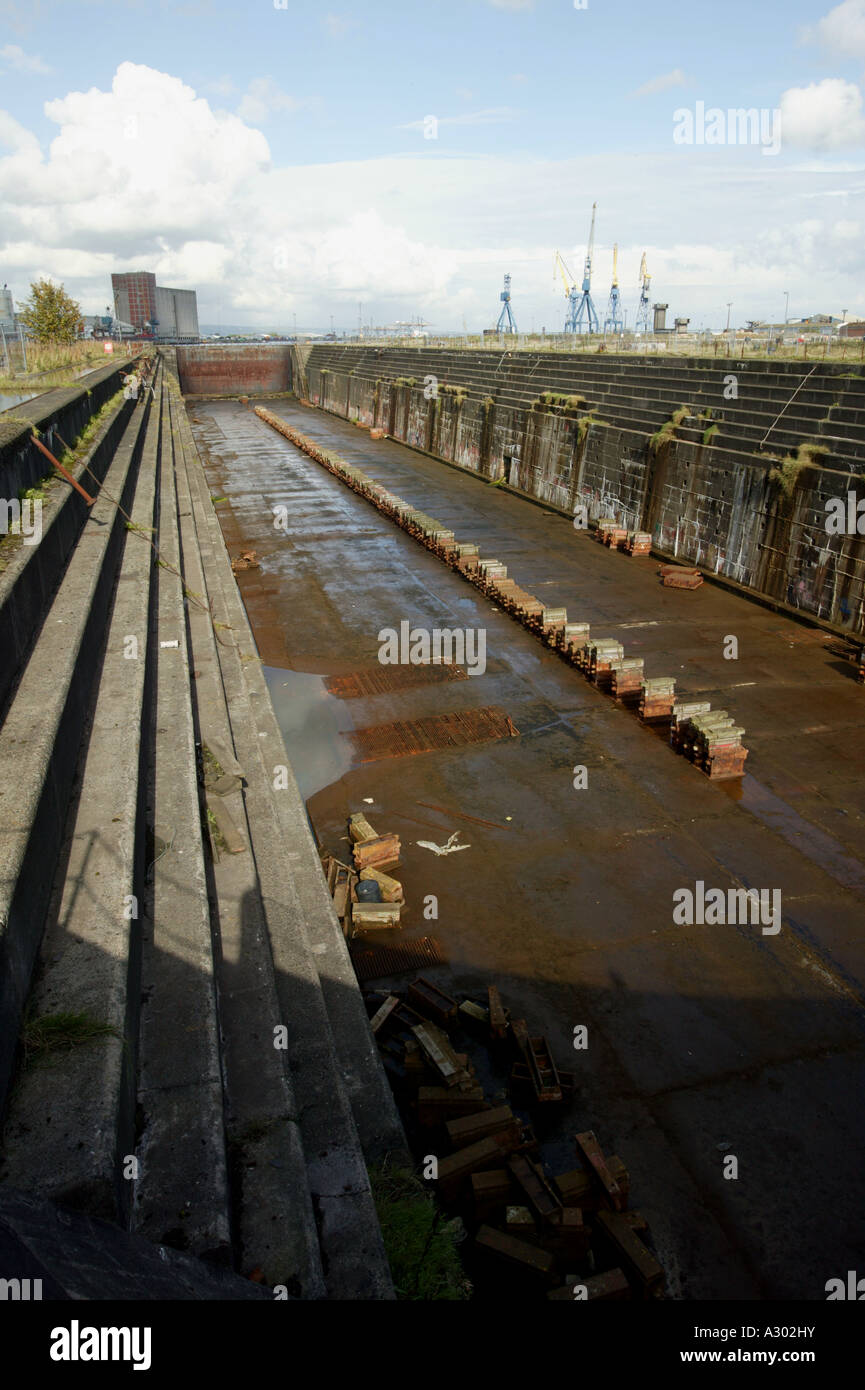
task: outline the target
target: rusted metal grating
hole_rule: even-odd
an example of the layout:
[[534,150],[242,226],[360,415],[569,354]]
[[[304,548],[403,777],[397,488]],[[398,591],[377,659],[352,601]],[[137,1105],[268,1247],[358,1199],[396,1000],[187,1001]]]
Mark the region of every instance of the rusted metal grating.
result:
[[398,721],[350,732],[344,735],[352,740],[360,762],[365,762],[392,757],[400,757],[453,747],[457,747],[510,737],[517,737],[519,733],[504,710],[496,705],[475,710],[432,716],[415,721]]
[[330,693],[342,699],[349,699],[404,689],[422,685],[468,679],[467,672],[459,666],[452,663],[380,667],[325,678],[325,687]]
[[349,949],[353,966],[358,979],[362,983],[372,979],[416,971],[428,966],[447,963],[439,942],[435,937],[425,936],[416,940],[381,946],[368,943],[350,943]]

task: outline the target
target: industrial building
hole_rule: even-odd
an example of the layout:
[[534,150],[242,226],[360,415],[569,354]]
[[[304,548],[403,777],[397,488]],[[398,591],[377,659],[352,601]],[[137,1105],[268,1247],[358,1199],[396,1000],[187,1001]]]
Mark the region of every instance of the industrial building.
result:
[[149,272],[112,273],[112,289],[117,320],[132,325],[136,333],[167,341],[196,342],[199,338],[196,291],[157,286],[154,274]]

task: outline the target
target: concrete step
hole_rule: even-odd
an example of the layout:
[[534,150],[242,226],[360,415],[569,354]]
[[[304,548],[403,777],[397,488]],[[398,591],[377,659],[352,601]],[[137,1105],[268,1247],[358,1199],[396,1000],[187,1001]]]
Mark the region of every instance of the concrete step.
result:
[[227,698],[235,751],[247,777],[244,795],[282,1020],[288,1034],[288,1057],[295,1094],[301,1102],[299,1122],[330,1298],[392,1298],[392,1287],[364,1161],[379,1161],[385,1152],[405,1152],[404,1138],[378,1057],[342,935],[329,900],[302,802],[291,772],[237,588],[227,563],[218,521],[209,500],[206,481],[188,427],[182,431],[192,494],[198,497],[199,536],[215,616],[229,626],[232,640],[218,643],[217,651]]
[[[0,720],[7,709],[12,692],[41,629],[43,620],[90,510],[82,496],[59,478],[48,490],[41,504],[42,535],[37,544],[22,544],[12,553],[0,574],[0,650],[4,654],[0,671]],[[124,402],[103,423],[75,474],[84,489],[93,495],[102,481],[133,411],[132,402]],[[138,428],[143,417],[140,411],[134,417],[134,429]],[[45,476],[50,470],[50,463],[42,456]]]
[[[216,978],[226,1104],[226,1127],[239,1268],[247,1272],[258,1266],[269,1285],[284,1284],[305,1299],[324,1297],[326,1289],[298,1117],[299,1110],[284,1051],[274,1046],[281,1019],[272,958],[242,791],[238,790],[221,800],[248,846],[241,853],[224,853],[209,866],[211,912],[218,944]],[[192,685],[197,741],[224,757],[235,750],[213,624],[208,608],[190,601],[187,607],[191,659],[196,673]],[[169,382],[168,394],[179,510],[183,574],[188,589],[208,603],[214,580],[212,561],[205,573],[190,490],[184,434],[185,413],[179,391]],[[209,498],[196,498],[196,504],[210,506]],[[219,642],[231,641],[231,635],[220,633]]]
[[16,1051],[21,1017],[42,935],[56,861],[66,826],[68,804],[92,692],[125,535],[125,522],[108,493],[128,512],[135,486],[141,416],[147,407],[142,402],[136,408],[105,478],[105,486],[91,509],[0,730],[0,1111],[4,1106]]
[[4,1182],[23,1192],[50,1198],[123,1225],[128,1222],[134,1188],[124,1160],[135,1152],[135,1107],[140,965],[140,919],[144,874],[144,771],[147,755],[147,683],[151,581],[156,562],[149,535],[153,524],[160,418],[155,408],[143,428],[142,453],[130,516],[140,535],[127,530],[104,648],[98,666],[98,686],[91,726],[83,742],[70,830],[63,848],[42,947],[39,976],[27,1004],[33,1017],[84,1012],[115,1031],[81,1046],[52,1054],[38,1065],[19,1069],[4,1130]]
[[190,667],[178,526],[178,511],[170,417],[163,391],[159,468],[158,532],[161,561],[157,574],[152,774],[148,791],[148,818],[152,831],[146,904],[142,919],[142,995],[139,1046],[139,1171],[132,1216],[132,1228],[158,1244],[165,1244],[229,1264],[231,1255],[228,1177],[223,1107],[223,1087],[215,983],[215,967],[208,898],[190,690]]

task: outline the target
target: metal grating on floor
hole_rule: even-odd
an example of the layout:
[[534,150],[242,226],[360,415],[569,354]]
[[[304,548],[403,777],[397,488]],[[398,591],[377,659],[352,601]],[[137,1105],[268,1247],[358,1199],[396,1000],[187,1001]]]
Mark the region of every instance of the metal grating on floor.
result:
[[349,732],[344,735],[351,739],[360,763],[386,758],[407,756],[432,751],[518,736],[519,732],[501,707],[491,706],[475,710],[432,716],[415,721],[398,721]]
[[447,963],[437,938],[425,936],[416,940],[402,942],[395,945],[378,946],[373,944],[352,942],[349,946],[352,963],[359,982],[363,983],[370,980],[414,971],[420,968]]
[[467,671],[453,663],[385,667],[381,667],[325,678],[325,686],[328,692],[342,699],[349,699],[410,688],[422,685],[467,679]]

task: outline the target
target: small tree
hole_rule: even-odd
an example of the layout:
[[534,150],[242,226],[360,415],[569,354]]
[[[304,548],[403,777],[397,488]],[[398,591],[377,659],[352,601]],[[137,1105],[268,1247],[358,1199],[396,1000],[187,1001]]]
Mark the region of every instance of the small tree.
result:
[[42,343],[70,343],[74,341],[82,325],[82,316],[79,304],[70,297],[62,286],[45,279],[30,283],[30,298],[19,307],[21,320],[32,337]]

